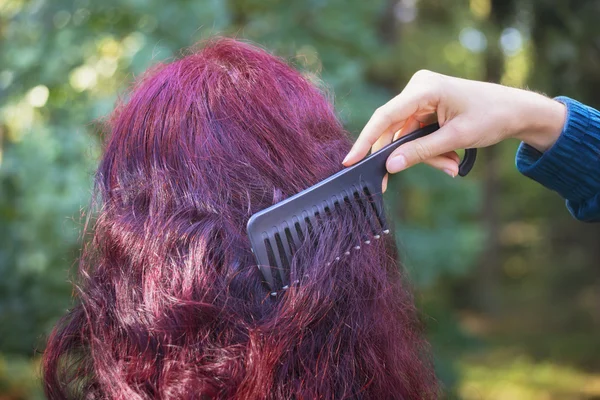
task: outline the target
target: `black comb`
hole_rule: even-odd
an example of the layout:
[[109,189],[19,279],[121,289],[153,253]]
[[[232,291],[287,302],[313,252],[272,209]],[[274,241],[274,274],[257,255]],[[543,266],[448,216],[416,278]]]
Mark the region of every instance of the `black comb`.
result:
[[[381,234],[389,233],[388,226],[385,218],[381,188],[382,179],[386,173],[386,161],[393,151],[402,144],[427,135],[440,128],[437,123],[422,128],[402,137],[356,164],[344,169],[301,192],[252,215],[247,224],[247,231],[257,265],[274,296],[280,290],[289,288],[289,269],[293,255],[293,250],[299,247],[317,223],[319,218],[337,207],[349,206],[364,213],[376,238]],[[477,154],[476,149],[466,149],[463,159],[459,167],[459,176],[466,176],[473,167]]]

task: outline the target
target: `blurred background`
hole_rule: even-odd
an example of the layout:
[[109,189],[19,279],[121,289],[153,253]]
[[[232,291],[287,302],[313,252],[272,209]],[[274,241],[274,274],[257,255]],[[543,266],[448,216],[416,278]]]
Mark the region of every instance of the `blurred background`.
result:
[[[319,78],[335,95],[336,108],[348,129],[356,135],[375,109],[401,90],[415,70],[425,68],[447,74],[529,88],[552,96],[567,95],[600,108],[600,2],[596,0],[315,0],[292,1],[274,0],[0,0],[0,400],[43,398],[39,382],[39,355],[55,320],[71,306],[71,283],[80,247],[82,216],[90,197],[92,179],[101,148],[98,121],[110,112],[116,99],[150,64],[179,57],[182,49],[216,33],[252,40],[284,57],[305,74]],[[453,179],[423,165],[394,177],[387,201],[394,217],[404,263],[413,281],[436,358],[437,369],[449,399],[600,399],[600,226],[574,222],[559,197],[518,174],[514,166],[515,141],[482,151],[474,171],[467,179]]]

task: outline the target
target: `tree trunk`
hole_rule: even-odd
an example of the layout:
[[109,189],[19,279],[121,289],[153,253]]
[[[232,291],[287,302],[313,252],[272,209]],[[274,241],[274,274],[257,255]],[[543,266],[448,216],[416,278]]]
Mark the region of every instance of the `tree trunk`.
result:
[[[483,201],[481,213],[486,238],[475,281],[474,296],[476,307],[482,312],[489,315],[496,315],[500,310],[500,271],[502,263],[499,236],[500,225],[499,204],[501,194],[499,190],[500,185],[498,151],[497,147],[489,147],[481,150],[482,160],[479,164],[483,169]],[[497,32],[492,32],[493,37],[488,37],[489,46],[485,56],[485,81],[498,83],[501,79],[504,67],[504,58],[501,49],[497,46],[498,40]],[[503,2],[493,1],[490,16],[490,21],[494,27],[501,27],[506,21],[511,13],[510,1]]]

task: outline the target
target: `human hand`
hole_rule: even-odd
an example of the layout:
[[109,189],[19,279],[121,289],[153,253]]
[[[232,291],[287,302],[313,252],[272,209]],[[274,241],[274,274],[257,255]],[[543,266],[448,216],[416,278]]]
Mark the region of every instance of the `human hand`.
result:
[[423,161],[453,177],[457,175],[460,159],[455,150],[490,146],[508,138],[516,138],[529,144],[541,151],[545,151],[556,141],[562,130],[566,112],[563,104],[537,93],[490,83],[461,79],[423,70],[415,73],[403,91],[397,96],[376,110],[343,162],[346,167],[359,161],[367,155],[369,148],[374,152],[400,137],[437,120],[440,126],[439,130],[429,135],[402,145],[391,154],[386,165],[388,172],[396,173]]

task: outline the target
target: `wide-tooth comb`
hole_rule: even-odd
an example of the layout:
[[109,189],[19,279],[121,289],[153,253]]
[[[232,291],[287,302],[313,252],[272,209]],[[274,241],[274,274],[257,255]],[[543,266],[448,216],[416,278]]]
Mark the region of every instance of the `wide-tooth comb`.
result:
[[[301,192],[252,215],[247,224],[247,231],[258,266],[273,295],[282,289],[287,289],[290,284],[289,268],[292,263],[293,251],[299,248],[319,222],[319,218],[327,217],[331,211],[338,207],[351,207],[351,213],[362,213],[368,222],[373,239],[389,232],[385,217],[381,189],[382,180],[387,171],[385,165],[387,159],[394,150],[402,144],[427,135],[439,129],[439,124],[432,124],[402,137],[356,164],[344,169]],[[466,176],[473,166],[476,158],[476,149],[466,149],[464,157],[459,167],[459,176]]]

